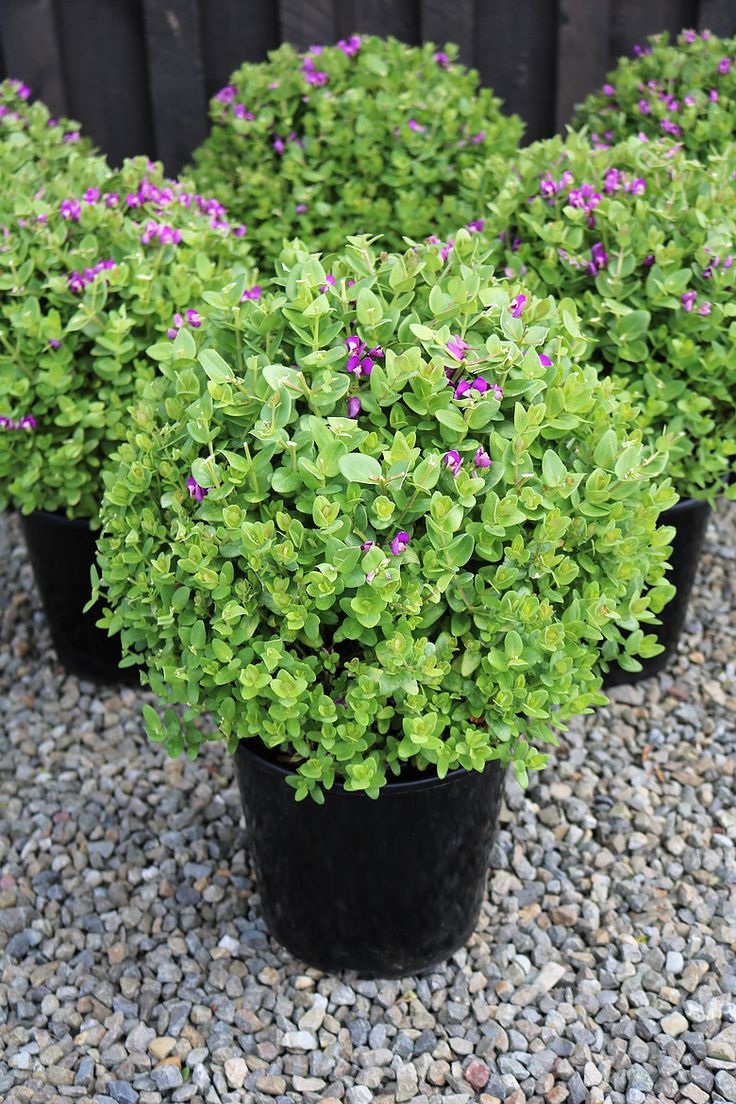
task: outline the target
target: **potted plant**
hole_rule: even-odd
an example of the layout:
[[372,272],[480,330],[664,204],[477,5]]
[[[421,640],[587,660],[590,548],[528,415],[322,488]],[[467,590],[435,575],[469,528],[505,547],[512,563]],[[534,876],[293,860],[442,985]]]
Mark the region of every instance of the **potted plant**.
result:
[[736,109],[736,39],[719,38],[708,31],[683,30],[675,43],[670,43],[667,34],[653,35],[644,47],[635,46],[633,58],[621,58],[600,91],[587,97],[577,109],[573,127],[587,127],[596,143],[612,143],[637,135],[650,140],[663,139],[680,143],[691,157],[706,161],[710,153],[719,153],[733,140]]
[[165,332],[178,355],[194,351],[192,332],[203,325],[199,305],[205,290],[242,271],[252,272],[239,227],[228,225],[222,206],[164,178],[160,168],[143,159],[127,162],[118,173],[110,173],[103,162],[75,160],[75,190],[63,194],[56,179],[47,181],[43,194],[18,192],[0,256],[3,289],[0,298],[0,505],[18,508],[58,656],[68,671],[98,679],[116,675],[120,646],[97,630],[95,613],[81,614],[90,594],[90,568],[94,558],[94,535],[101,492],[101,470],[110,452],[124,434],[127,409],[142,381],[154,373],[144,350]]
[[445,236],[462,225],[476,221],[485,196],[494,181],[493,156],[508,157],[516,150],[523,128],[519,118],[501,115],[498,100],[480,84],[478,73],[457,63],[457,47],[408,46],[394,39],[354,35],[334,46],[313,46],[302,55],[286,43],[270,54],[267,62],[245,63],[211,102],[212,132],[195,154],[192,176],[200,190],[216,195],[234,215],[253,222],[251,241],[257,261],[272,268],[285,238],[299,237],[316,251],[340,248],[346,233],[381,234],[388,248],[404,249],[404,235],[420,240],[434,233]]
[[[661,671],[677,647],[712,502],[718,494],[734,495],[736,488],[729,484],[736,444],[736,365],[731,327],[734,315],[732,270],[736,249],[736,218],[734,214],[736,156],[730,150],[704,167],[669,145],[651,144],[632,139],[613,148],[592,151],[585,136],[571,134],[566,142],[558,138],[535,144],[526,150],[496,198],[487,226],[493,257],[512,283],[522,278],[538,295],[551,292],[576,301],[592,361],[623,384],[641,409],[639,423],[647,439],[655,442],[666,429],[673,434],[668,472],[682,501],[662,518],[676,529],[672,558],[672,578],[678,598],[665,609],[657,633],[664,650],[642,665],[633,655],[624,656],[608,671],[608,685]],[[607,665],[615,658],[608,647],[602,653]]]
[[492,274],[476,238],[461,230],[449,258],[433,245],[378,257],[365,238],[352,239],[344,254],[325,261],[294,244],[282,254],[276,292],[253,304],[227,289],[210,318],[211,347],[184,361],[159,343],[153,351],[161,366],[105,479],[98,558],[106,606],[104,626],[121,633],[124,650],[167,709],[145,708],[147,732],[171,753],[195,756],[204,741],[223,738],[235,757],[266,922],[276,939],[315,966],[386,976],[409,974],[450,955],[471,933],[480,907],[503,770],[511,764],[523,785],[569,717],[600,703],[599,652],[650,619],[671,589],[664,579],[668,534],[656,528],[657,515],[675,500],[671,486],[658,478],[667,457],[642,444],[633,409],[590,367],[577,364],[581,344],[573,311],[560,320],[551,301],[528,298],[522,311]]

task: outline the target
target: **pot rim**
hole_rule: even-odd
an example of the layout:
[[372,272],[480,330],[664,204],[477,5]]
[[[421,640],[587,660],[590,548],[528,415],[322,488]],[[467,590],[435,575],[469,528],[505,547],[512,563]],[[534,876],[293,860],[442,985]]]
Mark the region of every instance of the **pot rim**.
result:
[[674,505],[665,510],[659,515],[661,519],[666,519],[676,515],[682,515],[700,509],[710,513],[711,508],[710,504],[706,499],[682,498]]
[[69,518],[65,513],[38,508],[26,513],[20,512],[21,523],[34,518],[38,518],[50,524],[65,525],[92,531],[92,518]]
[[[466,777],[476,776],[480,777],[484,772],[466,769],[461,767],[450,771],[441,779],[434,773],[430,773],[429,777],[403,781],[387,781],[380,791],[379,800],[385,796],[398,795],[407,793],[441,788],[459,781]],[[261,768],[285,781],[287,777],[295,775],[295,771],[272,761],[268,756],[268,750],[256,736],[250,739],[241,739],[233,756],[234,760],[241,755],[256,761]],[[336,780],[328,792],[339,792],[349,797],[366,797],[365,791],[346,791],[341,781]],[[486,765],[503,771],[499,760],[489,760]],[[256,748],[245,746],[254,743]]]

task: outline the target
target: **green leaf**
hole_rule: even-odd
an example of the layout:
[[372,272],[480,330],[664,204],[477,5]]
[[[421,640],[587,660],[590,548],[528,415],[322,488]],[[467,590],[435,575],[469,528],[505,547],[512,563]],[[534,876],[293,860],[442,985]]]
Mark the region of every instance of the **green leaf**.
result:
[[381,478],[382,472],[381,464],[374,457],[358,453],[350,453],[340,458],[338,462],[339,470],[348,481],[360,483],[375,483]]
[[198,359],[207,375],[211,380],[221,383],[233,379],[233,371],[218,352],[213,349],[205,349],[200,352]]

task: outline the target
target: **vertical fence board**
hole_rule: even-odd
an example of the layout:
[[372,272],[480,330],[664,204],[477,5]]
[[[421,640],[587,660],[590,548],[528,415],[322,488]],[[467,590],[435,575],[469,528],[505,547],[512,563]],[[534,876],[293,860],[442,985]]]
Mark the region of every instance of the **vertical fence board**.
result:
[[59,115],[68,113],[67,99],[52,0],[0,0],[0,33],[4,63],[3,70],[8,76],[21,79],[30,86],[35,97],[43,100],[52,112]]
[[278,46],[281,39],[279,25],[278,6],[270,0],[201,0],[201,29],[206,93],[208,98],[225,85],[231,73],[245,61],[262,61],[268,52]]
[[736,34],[736,3],[732,0],[700,0],[697,22],[699,30],[707,29],[717,35],[730,37]]
[[420,9],[422,39],[434,41],[439,47],[449,42],[456,43],[459,48],[461,61],[468,66],[476,66],[475,4],[473,0],[456,0],[451,8],[445,0],[421,0]]
[[67,88],[69,112],[82,123],[86,131],[116,165],[126,156],[143,153],[153,155],[155,151],[145,53],[143,19],[139,0],[62,0],[56,10],[59,41]]
[[696,21],[697,7],[696,0],[615,0],[611,7],[609,50],[609,67],[613,66],[618,58],[624,55],[630,55],[635,44],[643,45],[648,35],[666,31],[673,37],[684,27],[692,27]]
[[391,35],[405,42],[413,44],[421,40],[419,0],[344,0],[337,7],[338,14],[337,27],[339,35],[345,36],[355,32],[381,35],[385,37]]
[[526,122],[525,140],[530,141],[550,135],[555,127],[556,46],[558,19],[558,5],[556,0],[526,0],[511,7],[507,5],[483,4],[476,7],[476,56],[483,83],[490,86],[505,102],[508,111],[518,113]]
[[590,92],[600,86],[607,71],[609,20],[610,15],[609,0],[598,0],[594,5],[587,0],[560,0],[556,104],[556,127],[561,132],[570,118],[574,107]]
[[313,44],[328,44],[335,41],[337,28],[336,0],[309,0],[308,4],[300,0],[279,0],[278,6],[281,35],[282,40],[290,42],[299,48],[303,49]]
[[144,25],[150,87],[153,125],[157,155],[164,163],[168,172],[176,174],[187,159],[191,149],[203,140],[207,132],[206,100],[199,30],[199,12],[196,0],[143,0]]

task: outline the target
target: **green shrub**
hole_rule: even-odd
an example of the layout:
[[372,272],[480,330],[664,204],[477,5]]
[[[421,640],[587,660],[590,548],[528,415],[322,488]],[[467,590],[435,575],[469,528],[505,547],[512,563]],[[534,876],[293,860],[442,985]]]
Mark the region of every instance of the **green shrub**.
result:
[[731,149],[705,167],[673,148],[631,140],[616,147],[592,152],[584,136],[571,135],[565,144],[559,137],[528,147],[496,199],[486,226],[496,263],[514,280],[523,272],[533,292],[571,297],[576,301],[593,360],[624,383],[642,409],[640,425],[650,439],[669,429],[675,437],[668,470],[680,495],[706,499],[725,492],[736,451],[736,307],[733,291],[736,250],[736,151]]
[[701,35],[687,29],[679,35],[676,44],[670,44],[666,34],[651,37],[646,48],[637,47],[634,58],[622,58],[614,71],[610,73],[601,91],[589,96],[577,110],[573,126],[585,126],[594,133],[598,142],[616,142],[639,133],[650,139],[663,138],[677,140],[694,157],[706,160],[709,153],[721,151],[725,144],[733,140],[736,121],[736,39],[720,39],[706,30]]
[[404,235],[418,241],[434,233],[444,237],[476,218],[494,178],[493,155],[510,156],[518,145],[522,128],[519,118],[500,115],[498,102],[489,90],[480,88],[478,74],[456,63],[457,48],[409,47],[393,39],[357,35],[335,47],[313,47],[303,56],[287,44],[270,54],[267,63],[245,63],[211,102],[212,132],[196,154],[193,178],[201,190],[215,195],[249,225],[249,236],[258,260],[271,268],[285,239],[298,236],[316,251],[340,249],[347,234],[380,234],[387,248],[404,248]]
[[[657,517],[676,500],[668,482],[657,483],[667,457],[642,444],[634,408],[589,366],[577,366],[582,343],[573,304],[530,299],[496,281],[475,237],[461,230],[448,261],[432,246],[378,258],[365,239],[354,238],[344,254],[325,262],[294,244],[281,255],[277,293],[241,305],[238,287],[210,297],[209,347],[182,359],[181,350],[159,342],[151,351],[162,371],[133,415],[133,427],[106,476],[98,557],[109,607],[102,623],[121,634],[129,663],[139,662],[158,697],[185,712],[146,710],[148,732],[171,752],[195,755],[203,740],[225,737],[229,749],[253,736],[290,758],[297,795],[319,798],[335,779],[375,797],[386,780],[408,766],[435,771],[512,763],[521,782],[546,759],[539,749],[568,718],[602,701],[598,663],[625,648],[624,666],[660,649],[641,629],[673,593],[664,576],[671,529],[656,529]],[[195,721],[213,716],[220,730],[207,738]]]
[[182,185],[166,181],[158,167],[143,159],[127,162],[118,173],[111,173],[100,163],[79,158],[74,163],[76,189],[63,198],[57,182],[50,182],[41,198],[19,192],[0,258],[0,505],[13,504],[26,514],[38,508],[65,512],[70,517],[96,518],[101,493],[100,468],[116,442],[122,439],[127,409],[141,381],[154,375],[144,350],[169,328],[177,353],[195,349],[190,330],[202,322],[197,310],[204,290],[251,268],[248,250],[226,222],[222,207],[214,201],[201,201]]

